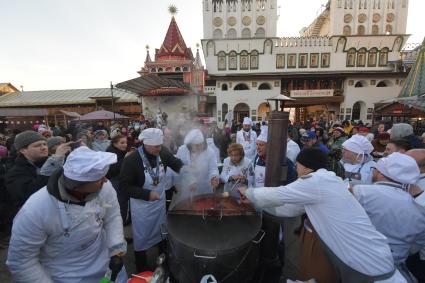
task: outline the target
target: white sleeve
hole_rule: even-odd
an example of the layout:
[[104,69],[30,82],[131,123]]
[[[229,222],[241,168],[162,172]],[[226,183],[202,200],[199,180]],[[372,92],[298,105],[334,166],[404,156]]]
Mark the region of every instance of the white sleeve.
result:
[[209,177],[210,179],[214,177],[219,177],[219,171],[218,169],[216,160],[214,155],[212,151],[209,151],[209,170]]
[[104,217],[104,226],[106,233],[107,246],[110,252],[111,256],[115,255],[119,253],[126,253],[127,249],[127,244],[124,238],[123,225],[119,204],[117,199],[116,192],[113,188],[110,182],[103,185],[102,192],[103,202],[101,205],[106,209],[106,213]]
[[353,187],[352,191],[354,196],[360,204],[363,207],[370,194],[368,192],[368,186],[362,185],[357,185]]
[[27,210],[25,206],[24,206],[15,218],[12,230],[12,234],[9,245],[8,255],[6,263],[12,275],[13,282],[22,283],[30,282],[45,283],[53,283],[53,281],[41,264],[39,260],[40,250],[47,240],[47,233],[42,220],[42,217],[38,217],[38,212],[34,213]]
[[229,158],[226,158],[224,161],[224,162],[221,174],[220,175],[220,181],[223,183],[227,183],[230,176],[230,165]]
[[420,206],[425,208],[425,192],[422,192],[421,194],[414,199],[415,203]]
[[40,170],[40,175],[47,176],[51,176],[53,173],[54,172],[62,167],[64,163],[64,157],[60,156],[52,155],[47,159],[43,165]]
[[299,216],[305,213],[305,209],[304,206],[300,205],[292,204],[284,204],[284,205],[276,207],[270,208],[264,210],[276,216],[281,217],[294,217]]
[[320,188],[317,184],[318,179],[313,176],[306,179],[299,179],[285,186],[275,187],[267,187],[252,189],[248,189],[246,194],[249,200],[253,202],[256,206],[261,208],[281,206],[286,203],[291,203],[300,205],[313,204],[321,201],[322,196]]
[[241,144],[242,143],[241,138],[239,132],[240,131],[236,132],[236,142],[237,144]]

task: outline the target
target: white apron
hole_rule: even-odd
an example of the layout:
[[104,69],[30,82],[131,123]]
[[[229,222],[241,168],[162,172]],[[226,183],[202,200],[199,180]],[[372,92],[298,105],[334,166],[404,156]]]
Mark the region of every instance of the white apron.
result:
[[[108,268],[110,258],[108,249],[106,245],[106,236],[103,227],[103,218],[105,214],[105,209],[101,207],[98,202],[87,202],[78,215],[75,211],[69,212],[63,202],[56,200],[59,210],[59,214],[63,229],[63,235],[62,250],[52,258],[39,260],[46,269],[54,282],[68,283],[97,283],[105,274]],[[119,274],[116,282],[127,282],[127,275],[124,268]]]
[[[160,159],[159,160],[159,178],[159,184],[156,186],[153,185],[153,180],[145,166],[145,182],[142,189],[155,190],[160,195],[160,199],[155,201],[147,201],[139,199],[130,198],[130,208],[131,212],[133,236],[134,250],[137,251],[144,251],[159,243],[163,238],[161,232],[161,226],[165,224],[166,216],[166,198],[165,193],[166,187],[170,184],[166,180],[164,167]],[[155,172],[157,167],[153,168]]]
[[371,161],[367,161],[367,162],[359,164],[351,164],[342,162],[345,172],[345,177],[347,181],[351,184],[351,186],[362,184],[372,184],[372,173],[373,173],[371,168],[375,165],[375,162]]
[[[237,166],[233,165],[228,168],[228,172],[226,172],[226,175],[230,177],[230,176],[239,175],[244,175],[247,179],[248,181],[248,172],[250,164],[249,162],[247,167],[243,166],[246,164],[242,164]],[[224,185],[224,191],[229,192],[232,197],[236,198],[240,198],[240,195],[238,191],[238,187],[243,186],[245,185],[240,183],[236,184],[236,182],[232,181],[227,181]],[[241,163],[245,161],[243,160],[242,159]]]
[[257,160],[254,161],[254,185],[256,188],[263,187],[264,187],[265,179],[266,167],[264,166],[257,165],[256,163],[258,159],[257,157]]
[[240,133],[242,134],[242,140],[241,144],[243,147],[245,155],[245,157],[251,160],[252,160],[255,158],[256,152],[256,147],[254,139],[251,133],[251,131],[248,132],[249,140],[247,140],[245,139],[244,132]]

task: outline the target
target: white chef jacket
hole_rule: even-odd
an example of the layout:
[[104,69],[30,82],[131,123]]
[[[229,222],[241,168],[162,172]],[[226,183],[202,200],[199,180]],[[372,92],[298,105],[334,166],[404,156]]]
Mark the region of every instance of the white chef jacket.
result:
[[251,160],[247,158],[243,158],[239,164],[235,165],[230,161],[230,157],[228,157],[224,159],[223,164],[223,169],[220,175],[220,180],[223,184],[228,182],[230,177],[234,175],[248,175],[248,171],[249,167],[253,165],[252,161]]
[[[9,249],[8,256],[6,263],[11,271],[14,282],[59,282],[63,283],[74,282],[83,283],[98,282],[106,272],[112,250],[119,248],[126,252],[126,243],[124,239],[122,220],[115,190],[110,182],[106,182],[96,198],[90,201],[86,202],[85,206],[69,203],[61,203],[47,191],[45,186],[30,197],[15,217]],[[86,231],[96,228],[91,221],[92,217],[96,219],[95,223],[101,225],[102,231],[96,239],[91,239],[91,234]],[[69,234],[63,227],[63,220],[61,215],[66,215],[70,225]],[[61,214],[59,207],[63,207],[66,213]],[[64,250],[69,252],[64,255]],[[85,232],[81,232],[84,226]]]
[[236,137],[236,143],[240,144],[243,146],[245,155],[246,158],[253,160],[256,154],[256,145],[257,135],[255,131],[251,130],[249,132],[245,132],[245,133],[249,133],[250,137],[250,141],[245,141],[244,136],[244,130],[242,129],[243,130],[238,131]]
[[[421,173],[419,178],[417,182],[416,181],[416,185],[420,187],[424,192],[422,194],[415,198],[415,201],[418,205],[422,206],[425,210],[425,173]],[[425,214],[425,211],[424,212]]]
[[298,144],[293,141],[293,140],[288,138],[287,143],[286,157],[292,161],[295,165],[297,155],[299,154],[300,150],[300,148]]
[[372,185],[356,185],[353,189],[354,195],[366,211],[377,230],[387,237],[390,245],[395,263],[400,263],[405,261],[409,255],[409,251],[414,244],[417,247],[425,247],[425,216],[415,204],[414,200],[410,194],[402,189],[400,184],[389,182],[377,182]]
[[[346,183],[333,172],[322,169],[297,179],[296,181],[285,186],[270,188],[252,188],[247,190],[246,196],[259,208],[276,207],[284,207],[288,204],[299,213],[306,212],[311,222],[321,239],[333,252],[339,259],[352,268],[367,275],[376,276],[391,272],[394,268],[393,258],[386,238],[375,229],[365,211],[348,190]],[[397,271],[392,278],[378,282],[398,282],[396,278],[400,276]]]
[[184,164],[188,166],[190,171],[193,175],[196,180],[197,188],[197,194],[211,193],[213,192],[210,181],[214,177],[219,177],[219,173],[216,160],[216,157],[213,151],[209,148],[208,148],[202,152],[192,156],[186,145],[181,145],[177,152],[176,157],[180,159]]

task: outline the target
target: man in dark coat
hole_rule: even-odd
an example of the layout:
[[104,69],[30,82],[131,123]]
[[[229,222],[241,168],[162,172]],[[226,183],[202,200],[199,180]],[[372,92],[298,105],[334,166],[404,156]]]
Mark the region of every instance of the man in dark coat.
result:
[[14,207],[18,208],[22,206],[29,197],[47,184],[49,176],[56,170],[62,167],[66,153],[70,152],[70,148],[68,143],[58,146],[55,154],[48,158],[48,149],[46,139],[39,133],[32,131],[26,131],[19,134],[15,137],[14,146],[18,153],[13,166],[6,174],[5,179],[5,185]]

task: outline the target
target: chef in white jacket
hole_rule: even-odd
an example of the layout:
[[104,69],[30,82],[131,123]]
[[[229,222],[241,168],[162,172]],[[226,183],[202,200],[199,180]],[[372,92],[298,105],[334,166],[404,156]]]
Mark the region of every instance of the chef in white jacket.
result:
[[294,142],[291,138],[288,137],[287,140],[287,144],[286,157],[292,161],[294,163],[295,163],[297,155],[299,154],[300,150],[300,148],[298,144]]
[[[219,173],[216,160],[216,156],[212,150],[208,148],[204,137],[202,133],[199,129],[191,129],[185,137],[184,141],[184,145],[180,146],[177,152],[176,157],[180,159],[185,165],[189,166],[189,169],[196,183],[196,194],[204,194],[213,193],[213,188],[217,187],[219,183]],[[181,191],[182,195],[178,199],[182,199],[188,192]]]
[[417,281],[407,269],[405,263],[412,247],[418,250],[425,247],[425,215],[416,205],[412,196],[407,192],[410,186],[415,184],[419,176],[419,169],[415,160],[410,156],[396,152],[378,161],[373,170],[373,184],[369,185],[356,185],[353,189],[353,193],[356,198],[365,209],[376,229],[387,237],[389,242],[395,263],[397,267],[409,283],[416,283]]
[[[105,176],[109,170],[109,165],[117,162],[116,154],[104,152],[96,152],[84,146],[76,149],[70,153],[61,171],[54,173],[51,177],[47,186],[39,190],[28,199],[15,218],[6,263],[11,271],[14,282],[65,282],[97,283],[107,272],[111,257],[121,256],[126,253],[126,243],[123,232],[123,225],[115,190]],[[126,282],[127,276],[124,269],[120,272],[118,282]]]
[[349,181],[351,185],[360,184],[372,184],[372,168],[375,164],[375,163],[371,154],[374,148],[370,141],[367,140],[364,136],[358,135],[354,135],[349,139],[345,141],[342,145],[343,149],[341,163],[344,165],[346,181]]
[[228,192],[231,196],[239,198],[239,194],[237,188],[240,185],[245,185],[252,186],[252,178],[249,178],[249,170],[253,163],[248,158],[244,157],[244,151],[242,145],[235,143],[229,145],[227,152],[229,157],[225,158],[224,161],[223,169],[220,175],[220,180],[224,185],[224,191]]
[[302,150],[297,158],[297,164],[298,180],[285,186],[269,188],[265,187],[261,188],[240,189],[244,203],[251,202],[258,208],[274,208],[289,205],[287,210],[281,210],[279,216],[287,216],[287,212],[292,216],[305,212],[310,220],[305,223],[306,229],[317,232],[323,247],[339,279],[345,283],[374,282],[406,282],[400,273],[395,269],[391,251],[385,237],[375,229],[365,211],[347,189],[347,184],[332,172],[325,169],[327,162],[327,157],[320,149],[314,148]]
[[249,117],[245,117],[243,121],[243,128],[239,131],[237,133],[236,139],[236,143],[238,143],[242,145],[244,149],[245,155],[248,159],[253,160],[256,154],[256,144],[257,136],[256,132],[252,130],[252,121]]
[[[419,167],[420,173],[420,175],[416,183],[417,188],[412,188],[410,191],[415,200],[416,204],[424,208],[423,212],[425,213],[425,192],[424,194],[425,186],[425,149],[413,149],[408,151],[405,153],[413,158],[414,158],[417,163]],[[425,251],[424,253],[423,260],[425,260]]]

